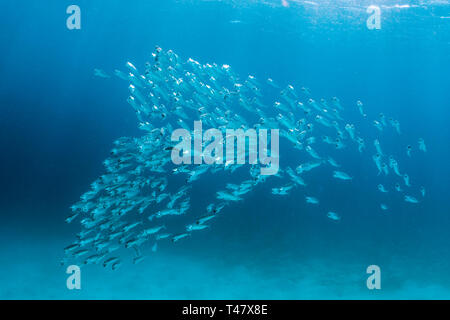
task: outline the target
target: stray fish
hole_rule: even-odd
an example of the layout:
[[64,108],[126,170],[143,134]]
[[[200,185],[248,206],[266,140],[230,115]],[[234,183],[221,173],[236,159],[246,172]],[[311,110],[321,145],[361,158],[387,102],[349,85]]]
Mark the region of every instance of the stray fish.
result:
[[411,186],[410,184],[410,180],[408,175],[406,174],[403,175],[405,185],[409,187]]
[[383,153],[381,149],[380,143],[378,139],[375,139],[374,141],[374,145],[377,151],[377,154],[382,155],[383,155]]
[[319,202],[320,201],[316,198],[307,196],[305,198],[307,203],[314,204],[318,204]]
[[179,234],[172,237],[172,242],[176,242],[179,241],[179,240],[189,236],[191,234],[189,233],[181,233],[183,234]]
[[328,157],[328,163],[334,167],[340,167],[334,159],[330,157]]
[[94,75],[98,77],[105,78],[109,78],[111,77],[102,70],[100,69],[94,69]]
[[376,128],[380,131],[383,131],[383,127],[381,123],[376,120],[374,120],[373,123]]
[[353,178],[349,176],[349,175],[344,172],[340,171],[334,171],[333,173],[333,177],[338,179],[347,180],[352,180]]
[[420,191],[422,195],[422,197],[425,197],[426,191],[424,187],[422,186],[420,189]]
[[202,224],[216,217],[216,215],[214,214],[210,214],[212,215],[208,215],[201,217],[197,219],[196,224]]
[[420,202],[414,197],[407,195],[405,195],[404,201],[407,202],[416,204]]
[[424,152],[428,151],[427,150],[425,143],[423,138],[419,138],[418,142],[419,144],[419,150],[423,151]]
[[412,146],[410,145],[408,145],[406,149],[406,150],[408,157],[411,157]]
[[341,218],[337,213],[333,212],[331,212],[331,211],[327,213],[327,217],[335,221],[339,221]]
[[201,224],[193,224],[186,226],[186,231],[190,232],[191,231],[203,230],[204,229],[209,227],[209,226]]
[[289,191],[293,188],[294,185],[292,184],[286,186],[277,188],[272,188],[272,194],[281,195],[287,195]]
[[363,108],[363,104],[362,102],[358,100],[356,103],[357,106],[361,115],[365,117],[366,117],[366,113],[365,115]]

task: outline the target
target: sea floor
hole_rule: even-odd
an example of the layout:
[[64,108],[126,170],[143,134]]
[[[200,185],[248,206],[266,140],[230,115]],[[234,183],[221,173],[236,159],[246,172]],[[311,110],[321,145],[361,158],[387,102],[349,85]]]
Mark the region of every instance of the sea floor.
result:
[[117,271],[108,270],[98,265],[83,266],[81,270],[81,290],[68,290],[66,286],[67,275],[63,266],[59,264],[61,251],[59,243],[52,242],[44,245],[42,242],[29,240],[11,249],[3,247],[0,259],[1,270],[0,279],[0,299],[446,299],[450,298],[450,287],[435,280],[414,278],[405,279],[403,269],[399,266],[398,271],[394,265],[388,266],[389,276],[381,277],[381,290],[369,290],[366,286],[366,265],[326,259],[315,259],[299,261],[287,260],[268,265],[257,263],[253,264],[244,258],[240,264],[238,259],[223,259],[213,255],[209,257],[160,251],[152,254],[139,264],[135,265],[125,262]]

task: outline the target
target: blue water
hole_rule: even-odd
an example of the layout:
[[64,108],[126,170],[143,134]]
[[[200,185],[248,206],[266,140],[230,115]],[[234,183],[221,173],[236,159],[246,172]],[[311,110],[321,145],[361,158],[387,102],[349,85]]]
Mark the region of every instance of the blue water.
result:
[[[77,0],[82,16],[82,30],[67,30],[66,23],[68,1],[2,0],[0,6],[0,147],[0,299],[7,299],[144,299],[377,299],[450,298],[450,239],[449,170],[450,66],[450,3],[446,1],[346,1],[221,1]],[[271,195],[269,186],[256,189],[244,201],[232,205],[208,229],[176,245],[162,243],[156,253],[137,266],[127,261],[115,272],[96,265],[82,267],[82,290],[67,290],[65,268],[60,264],[64,247],[73,241],[80,224],[65,224],[69,208],[103,171],[102,161],[108,156],[114,140],[123,136],[141,136],[133,109],[125,102],[129,91],[124,81],[94,77],[93,68],[107,70],[122,69],[128,59],[141,67],[156,45],[173,50],[184,59],[191,57],[203,63],[229,64],[240,75],[252,74],[260,79],[270,77],[280,83],[308,87],[316,98],[337,96],[349,109],[362,100],[369,114],[385,113],[400,121],[403,134],[382,137],[387,149],[400,151],[400,161],[407,160],[404,145],[415,144],[419,136],[425,139],[428,149],[426,154],[417,152],[407,169],[412,181],[426,187],[427,196],[417,205],[405,203],[401,198],[392,199],[388,213],[380,210],[377,176],[370,157],[361,158],[356,150],[343,153],[343,161],[357,179],[351,184],[337,184],[325,171],[315,176],[308,188],[343,216],[339,224],[327,219],[323,208],[305,205],[303,191],[285,198]],[[381,268],[381,290],[368,290],[366,268],[373,263]],[[381,9],[381,30],[368,30],[366,7],[377,4]],[[204,179],[195,186],[196,196],[219,181]]]

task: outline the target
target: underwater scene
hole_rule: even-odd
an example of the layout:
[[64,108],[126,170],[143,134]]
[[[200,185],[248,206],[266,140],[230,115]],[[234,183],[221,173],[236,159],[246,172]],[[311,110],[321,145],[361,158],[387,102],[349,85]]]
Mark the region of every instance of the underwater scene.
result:
[[163,0],[0,1],[0,143],[2,150],[0,173],[0,299],[169,299],[173,300],[222,299],[450,299],[450,147],[450,1],[446,0]]

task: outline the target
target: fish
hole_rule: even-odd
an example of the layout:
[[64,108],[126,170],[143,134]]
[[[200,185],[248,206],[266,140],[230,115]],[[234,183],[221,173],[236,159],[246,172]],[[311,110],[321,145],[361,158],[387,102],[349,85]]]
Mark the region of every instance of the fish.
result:
[[227,193],[229,192],[222,191],[218,191],[217,194],[217,199],[221,199],[229,201],[239,201],[243,200],[242,198],[233,194]]
[[382,169],[386,176],[389,174],[389,169],[387,164],[386,163],[382,163],[381,166]]
[[382,184],[380,184],[378,185],[378,189],[380,192],[387,193],[388,192]]
[[327,213],[327,217],[332,220],[337,221],[341,220],[341,218],[337,213],[330,211]]
[[144,236],[148,236],[157,233],[162,230],[165,229],[166,229],[166,227],[165,225],[161,225],[161,226],[154,227],[146,229],[142,232],[143,237]]
[[381,123],[376,120],[375,121],[374,119],[373,124],[381,133],[383,131],[383,127]]
[[317,153],[311,146],[307,146],[306,149],[306,150],[310,155],[312,157],[316,159],[321,160],[321,158]]
[[138,221],[138,222],[130,224],[124,227],[123,230],[124,232],[128,232],[132,229],[133,229],[142,224],[142,222]]
[[412,146],[410,145],[409,144],[406,148],[407,156],[410,157],[411,157]]
[[216,214],[209,214],[211,215],[206,215],[201,217],[197,219],[195,223],[199,225],[200,225],[211,220],[212,218],[213,220],[216,216]]
[[404,200],[406,202],[412,203],[416,204],[420,202],[415,198],[415,197],[407,195],[405,195]]
[[343,149],[345,146],[341,139],[340,138],[336,138],[335,141],[335,146],[337,150]]
[[[156,215],[157,218],[160,218],[171,215],[180,215],[181,213],[181,211],[177,209],[166,209],[157,212]],[[148,217],[149,220],[152,221],[154,216],[153,215]]]
[[387,126],[386,119],[385,115],[382,113],[380,113],[379,116],[380,123],[384,126]]
[[118,261],[116,262],[111,265],[111,269],[113,270],[117,270],[122,264],[122,262],[120,261]]
[[355,140],[357,140],[358,146],[358,150],[361,154],[365,148],[365,144],[364,139],[363,139],[359,137]]
[[[325,127],[331,127],[331,124],[327,119],[320,115],[317,115],[315,119],[316,121]],[[315,105],[317,104],[313,104],[311,105]]]
[[110,265],[112,265],[119,262],[121,260],[117,257],[112,257],[107,259],[103,262],[103,266],[106,267]]
[[400,125],[399,121],[398,120],[394,120],[392,123],[392,126],[397,130],[395,131],[399,134],[401,134]]
[[372,158],[375,163],[378,170],[378,175],[382,172],[383,172],[382,168],[381,159],[381,155],[382,154],[379,153],[375,154]]
[[362,102],[358,100],[356,103],[357,106],[359,111],[362,116],[366,117],[366,113],[365,115],[363,108],[363,104]]
[[296,168],[297,173],[300,174],[304,172],[306,172],[318,167],[322,164],[322,161],[317,161],[319,162],[309,162],[301,164]]
[[78,250],[73,253],[73,256],[78,257],[82,256],[88,253],[90,251],[86,249],[80,249],[82,250]]
[[333,173],[333,177],[338,179],[345,180],[352,180],[353,178],[346,173],[341,171],[334,171]]
[[102,253],[104,254],[95,254],[85,259],[84,264],[98,264],[106,255],[106,253]]
[[285,186],[276,188],[272,188],[272,194],[279,195],[288,195],[290,190],[295,186],[292,184],[290,184]]
[[273,79],[269,78],[268,77],[267,82],[268,84],[273,87],[277,89],[281,88],[279,86],[279,85],[276,84]]
[[427,148],[425,144],[425,142],[423,138],[419,138],[418,142],[419,146],[419,150],[425,152],[427,152]]
[[186,231],[189,232],[194,231],[201,230],[205,229],[209,227],[208,225],[200,224],[191,224],[186,226]]
[[333,158],[329,157],[328,156],[327,162],[328,160],[328,163],[334,167],[340,167],[340,166]]
[[374,145],[376,149],[377,153],[378,154],[382,156],[383,156],[383,153],[381,149],[380,143],[378,139],[375,139],[374,141]]
[[396,175],[400,176],[404,176],[399,172],[398,164],[396,160],[391,156],[389,159],[389,164],[390,168],[392,168],[396,174]]
[[352,140],[355,140],[355,128],[353,124],[347,124],[345,125],[345,129],[349,134],[349,135]]
[[70,223],[79,216],[79,213],[77,212],[75,212],[65,219],[66,224],[67,223]]
[[190,233],[182,233],[180,234],[174,235],[172,238],[172,242],[176,242],[180,240],[189,236],[190,236]]
[[70,245],[65,248],[64,249],[65,252],[67,253],[72,252],[76,249],[79,248],[79,244],[72,244]]
[[309,89],[305,87],[301,87],[301,90],[304,94],[309,96],[311,93]]
[[319,204],[319,200],[317,198],[306,196],[305,198],[307,203],[314,204]]
[[138,257],[134,257],[133,260],[133,264],[137,264],[141,262],[145,259],[145,256],[136,256]]
[[169,238],[169,237],[173,235],[169,233],[164,233],[166,234],[157,234],[156,236],[156,240],[160,240]]
[[409,187],[411,186],[410,183],[410,179],[408,174],[404,174],[403,177],[405,185]]
[[304,180],[298,175],[295,172],[292,168],[288,167],[286,168],[286,172],[294,183],[301,186],[306,186],[306,184]]
[[323,137],[322,135],[322,141],[325,143],[330,144],[334,144],[334,141],[328,136],[324,135]]
[[94,69],[94,75],[98,77],[105,78],[110,78],[110,76],[104,71],[100,69],[96,69],[98,68]]

